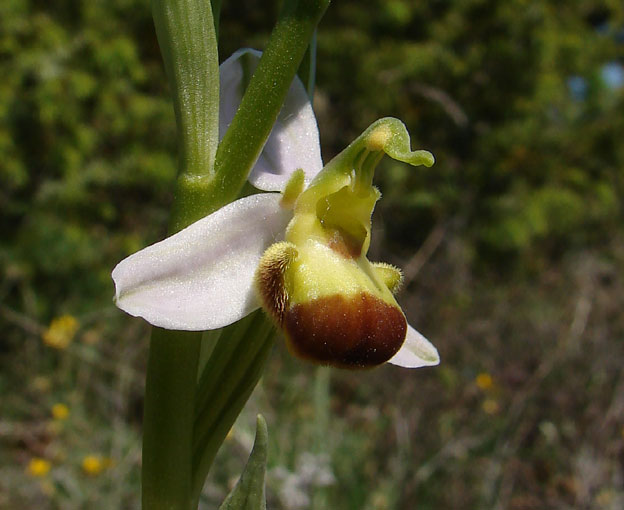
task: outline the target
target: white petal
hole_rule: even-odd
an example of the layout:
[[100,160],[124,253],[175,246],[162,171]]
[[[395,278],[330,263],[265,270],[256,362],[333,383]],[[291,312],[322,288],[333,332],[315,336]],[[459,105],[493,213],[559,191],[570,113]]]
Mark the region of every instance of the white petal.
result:
[[[262,152],[250,174],[249,181],[258,188],[267,191],[281,191],[294,171],[299,168],[303,169],[306,177],[306,185],[323,167],[320,151],[319,133],[313,110],[304,86],[299,79],[295,78],[289,90],[283,107]],[[220,65],[220,107],[219,124],[220,138],[224,135],[235,114],[242,97],[243,77],[242,56],[246,54],[249,65],[248,74],[254,73],[262,52],[250,49],[240,49]]]
[[387,362],[395,365],[407,368],[417,368],[425,366],[429,366],[438,365],[440,361],[439,355],[437,349],[422,335],[408,324],[407,332],[405,341],[400,350]]
[[281,239],[291,214],[279,207],[280,195],[274,193],[249,196],[229,204],[172,236],[132,255],[118,264],[112,274],[116,289],[116,305],[133,316],[142,317],[152,324],[166,329],[189,330],[204,330],[221,328],[238,320],[259,306],[253,291],[254,272],[263,253],[269,245]]

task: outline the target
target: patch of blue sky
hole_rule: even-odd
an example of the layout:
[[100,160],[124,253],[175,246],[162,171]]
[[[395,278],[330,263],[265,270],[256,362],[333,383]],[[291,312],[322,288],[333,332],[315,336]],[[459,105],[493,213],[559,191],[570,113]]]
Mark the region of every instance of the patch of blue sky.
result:
[[602,67],[601,72],[601,77],[603,81],[608,88],[614,89],[618,89],[624,87],[624,66],[617,62],[609,62]]

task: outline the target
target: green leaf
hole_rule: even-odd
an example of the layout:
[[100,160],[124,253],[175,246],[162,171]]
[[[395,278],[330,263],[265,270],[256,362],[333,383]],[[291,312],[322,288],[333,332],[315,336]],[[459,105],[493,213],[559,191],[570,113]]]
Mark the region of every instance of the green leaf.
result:
[[257,421],[257,425],[256,436],[253,448],[244,471],[240,479],[232,491],[226,498],[218,510],[266,510],[265,483],[266,462],[267,458],[268,435],[266,422],[262,416],[258,414]]

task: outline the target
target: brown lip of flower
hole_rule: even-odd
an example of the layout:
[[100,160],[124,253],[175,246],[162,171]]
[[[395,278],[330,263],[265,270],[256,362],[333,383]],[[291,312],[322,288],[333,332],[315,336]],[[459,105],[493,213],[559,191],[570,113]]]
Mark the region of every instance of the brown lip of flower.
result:
[[400,309],[366,292],[362,292],[351,296],[335,295],[319,298],[306,303],[296,304],[287,309],[283,316],[283,324],[289,348],[298,356],[320,364],[344,368],[371,368],[387,361],[399,350],[405,339],[407,330],[407,322]]

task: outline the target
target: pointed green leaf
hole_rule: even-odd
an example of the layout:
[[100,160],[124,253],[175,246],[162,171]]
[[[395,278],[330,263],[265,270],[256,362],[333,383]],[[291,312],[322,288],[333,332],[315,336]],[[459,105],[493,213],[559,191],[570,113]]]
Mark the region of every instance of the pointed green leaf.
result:
[[232,491],[226,498],[218,510],[266,510],[265,483],[265,478],[268,442],[268,434],[266,422],[262,416],[258,414],[257,421],[257,425],[256,436],[253,448],[244,471],[240,479]]

